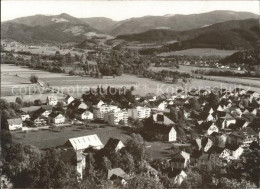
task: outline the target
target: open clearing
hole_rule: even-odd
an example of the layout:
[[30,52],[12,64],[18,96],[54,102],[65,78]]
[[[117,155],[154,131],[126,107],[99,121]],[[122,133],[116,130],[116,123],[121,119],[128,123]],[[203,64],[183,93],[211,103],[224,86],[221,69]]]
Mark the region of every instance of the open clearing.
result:
[[[129,132],[122,128],[105,126],[104,128],[84,129],[79,126],[72,126],[64,128],[61,132],[49,130],[29,131],[25,132],[17,131],[11,133],[14,141],[26,145],[33,144],[40,149],[45,149],[54,147],[58,147],[64,145],[66,141],[70,138],[94,134],[97,134],[104,146],[110,137],[120,139],[124,144],[129,136]],[[151,155],[151,158],[155,159],[162,158],[169,158],[170,149],[173,145],[171,143],[161,142],[147,142],[147,146],[152,146],[147,148]]]
[[175,55],[197,56],[216,56],[225,57],[233,54],[234,53],[238,51],[234,50],[222,50],[207,48],[192,48],[194,49],[189,49],[185,50],[177,51],[162,53],[161,53],[156,56],[165,56],[163,57]]

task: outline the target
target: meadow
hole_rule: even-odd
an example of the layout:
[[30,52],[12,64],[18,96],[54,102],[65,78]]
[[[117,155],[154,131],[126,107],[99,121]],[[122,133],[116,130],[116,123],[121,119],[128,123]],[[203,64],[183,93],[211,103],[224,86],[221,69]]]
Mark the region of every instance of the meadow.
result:
[[60,49],[59,47],[55,46],[38,46],[34,47],[26,46],[15,46],[11,47],[9,46],[4,49],[8,51],[14,50],[15,52],[20,51],[31,52],[29,53],[36,54],[54,55],[55,55],[56,51],[58,51],[62,54],[66,54],[70,52],[72,55],[77,54],[79,55],[87,53],[90,50],[82,50],[82,52],[74,50],[66,49]]
[[[46,129],[35,131],[26,131],[28,132],[16,131],[12,132],[12,137],[15,142],[18,142],[24,145],[28,145],[32,144],[42,150],[49,148],[53,148],[58,147],[64,145],[66,141],[70,138],[94,134],[97,134],[104,146],[110,137],[120,139],[124,144],[129,137],[130,137],[129,133],[131,133],[126,129],[122,128],[103,125],[103,127],[97,128],[83,128],[83,126],[77,126],[73,125],[69,127],[66,127],[59,132],[58,128],[54,130]],[[147,146],[149,146],[148,151],[150,152],[151,158],[155,159],[162,158],[169,158],[170,149],[173,145],[171,143],[161,142],[147,142]]]
[[[182,88],[187,91],[193,88],[198,88],[225,87],[229,88],[230,90],[237,86],[233,84],[242,84],[246,85],[251,84],[247,88],[251,85],[250,89],[260,92],[260,87],[259,80],[248,78],[216,77],[218,76],[204,76],[211,80],[192,79],[191,83],[183,83],[173,84],[142,77],[140,76],[125,74],[119,77],[111,78],[96,78],[88,77],[72,76],[62,73],[51,73],[46,71],[36,70],[32,70],[28,68],[3,64],[1,67],[1,97],[11,101],[14,101],[19,94],[15,93],[15,96],[12,90],[14,86],[18,89],[23,88],[27,88],[41,92],[41,88],[37,85],[30,83],[29,78],[32,74],[38,75],[39,79],[47,83],[52,87],[64,93],[69,94],[75,97],[81,97],[83,93],[90,88],[94,88],[101,85],[103,87],[111,86],[112,87],[125,87],[129,88],[133,85],[135,87],[134,94],[145,95],[148,93],[154,93],[157,95],[164,93],[173,93]],[[46,97],[50,94],[46,93],[44,94],[31,92],[31,95],[23,95],[24,100],[32,100],[39,99],[46,100]],[[193,68],[191,66],[181,66],[177,71],[190,72]],[[60,94],[56,94],[60,100],[65,96]],[[155,67],[151,69],[170,69],[168,68],[159,68]]]

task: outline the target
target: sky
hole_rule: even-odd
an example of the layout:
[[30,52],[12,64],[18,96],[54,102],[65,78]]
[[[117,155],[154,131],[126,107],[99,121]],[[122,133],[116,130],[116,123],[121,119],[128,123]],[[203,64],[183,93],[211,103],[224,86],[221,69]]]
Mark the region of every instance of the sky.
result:
[[259,1],[255,0],[255,1],[250,0],[244,1],[208,1],[204,0],[200,1],[164,1],[83,1],[71,0],[67,1],[57,0],[56,1],[50,0],[46,1],[38,0],[31,1],[23,0],[18,1],[8,0],[1,0],[1,21],[5,21],[20,17],[29,16],[38,14],[51,15],[57,15],[62,13],[66,13],[78,18],[95,17],[107,17],[117,21],[129,18],[149,15],[162,16],[168,14],[193,14],[207,12],[215,10],[223,10],[244,11],[259,14]]

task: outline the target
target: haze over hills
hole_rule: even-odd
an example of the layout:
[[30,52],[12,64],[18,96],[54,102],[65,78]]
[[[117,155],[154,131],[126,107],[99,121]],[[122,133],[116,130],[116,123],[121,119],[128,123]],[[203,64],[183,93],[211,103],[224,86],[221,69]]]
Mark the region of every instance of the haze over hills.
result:
[[[204,27],[220,22],[231,20],[241,20],[251,18],[258,18],[258,15],[252,13],[246,12],[222,11],[214,11],[206,13],[199,14],[183,15],[176,15],[154,16],[147,16],[138,18],[134,18],[118,22],[114,27],[109,33],[114,36],[125,34],[136,33],[147,31],[152,29],[165,28],[174,30],[179,31],[187,30]],[[95,27],[94,25],[91,26]]]
[[178,42],[167,46],[173,50],[177,50],[197,47],[198,48],[204,47],[209,48],[252,48],[256,42],[256,41],[260,39],[260,34],[258,26],[259,26],[258,19],[248,19],[246,20],[235,20],[219,23],[206,27],[191,30],[181,31],[166,30],[160,29],[147,31],[142,33],[125,35],[118,36],[117,39],[123,39],[127,41],[138,41],[142,43],[146,43],[174,41],[178,41]]
[[88,24],[94,28],[105,33],[109,33],[110,31],[118,22],[113,20],[109,18],[103,17],[93,17],[89,18],[81,18],[80,20]]

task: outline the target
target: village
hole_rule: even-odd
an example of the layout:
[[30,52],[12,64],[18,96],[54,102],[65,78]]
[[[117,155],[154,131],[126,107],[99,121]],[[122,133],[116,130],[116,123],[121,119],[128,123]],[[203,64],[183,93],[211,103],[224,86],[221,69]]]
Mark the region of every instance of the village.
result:
[[[92,123],[99,124],[105,124],[111,127],[132,128],[131,132],[140,134],[146,141],[162,141],[170,144],[174,149],[168,158],[159,159],[159,161],[168,163],[171,170],[170,172],[173,186],[180,187],[184,181],[189,179],[186,170],[190,167],[195,167],[202,170],[207,169],[211,166],[213,158],[219,158],[221,165],[221,171],[225,172],[228,166],[241,162],[244,153],[251,153],[252,150],[259,149],[260,130],[259,125],[259,118],[260,94],[254,91],[247,91],[241,88],[236,88],[231,91],[226,89],[198,90],[194,89],[190,91],[179,90],[174,94],[165,94],[157,96],[149,92],[146,96],[132,95],[131,90],[123,88],[120,89],[112,88],[103,89],[98,87],[95,92],[83,94],[82,98],[78,98],[68,95],[62,100],[58,100],[55,94],[47,97],[46,102],[41,104],[35,111],[29,112],[22,111],[22,108],[18,110],[20,117],[7,119],[7,129],[12,133],[20,131],[25,132],[29,132],[28,135],[34,135],[33,131],[45,128],[61,130],[67,126],[74,127],[78,125],[85,127],[90,127]],[[113,152],[118,153],[124,149],[125,145],[120,139],[110,136],[106,144],[102,143],[98,134],[93,134],[70,138],[61,146],[51,146],[61,150],[60,160],[73,167],[78,173],[77,179],[81,180],[85,177],[86,161],[90,154],[105,153]],[[110,167],[107,171],[107,178],[114,184],[126,186],[129,181],[135,177],[131,171],[128,172],[121,167]],[[148,174],[160,181],[159,171],[154,168],[147,161],[146,169]],[[115,94],[120,96],[112,97],[111,89],[117,91]],[[121,101],[116,101],[120,97],[125,98]],[[148,151],[150,146],[145,146]],[[120,95],[120,91],[125,92]]]

